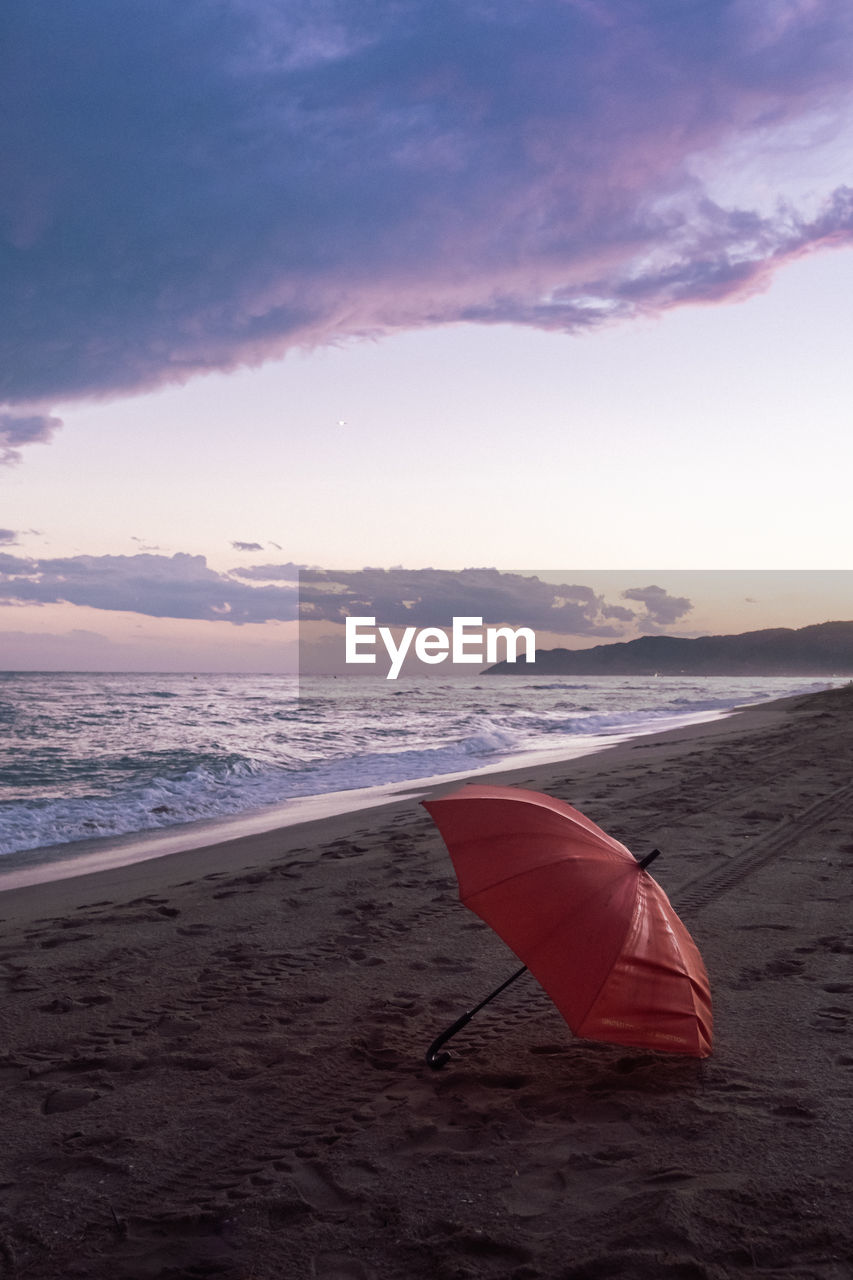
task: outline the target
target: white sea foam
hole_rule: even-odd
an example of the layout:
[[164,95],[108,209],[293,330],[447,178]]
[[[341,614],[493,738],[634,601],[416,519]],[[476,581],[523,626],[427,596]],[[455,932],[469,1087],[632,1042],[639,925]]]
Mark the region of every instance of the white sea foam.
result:
[[298,694],[294,681],[282,677],[27,675],[0,676],[0,721],[7,735],[0,749],[0,855],[98,837],[111,837],[255,811],[294,799],[469,772],[521,757],[568,756],[601,735],[628,735],[679,721],[702,719],[737,705],[825,686],[831,682],[788,679],[600,678],[542,681],[530,676],[450,681],[307,680]]

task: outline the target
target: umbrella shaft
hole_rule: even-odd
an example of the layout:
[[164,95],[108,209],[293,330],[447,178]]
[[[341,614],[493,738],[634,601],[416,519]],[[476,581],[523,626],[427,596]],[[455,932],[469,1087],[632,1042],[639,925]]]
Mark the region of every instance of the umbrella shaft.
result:
[[426,1062],[434,1071],[445,1065],[450,1058],[450,1054],[446,1052],[439,1052],[443,1045],[459,1031],[487,1004],[494,999],[523,974],[527,971],[527,966],[523,966],[488,995],[476,1006],[462,1015],[433,1041],[426,1053]]
[[518,979],[521,975],[527,971],[527,965],[520,968],[512,975],[486,997],[468,1013],[467,1017],[472,1017],[487,1004],[497,997],[500,994],[512,983]]

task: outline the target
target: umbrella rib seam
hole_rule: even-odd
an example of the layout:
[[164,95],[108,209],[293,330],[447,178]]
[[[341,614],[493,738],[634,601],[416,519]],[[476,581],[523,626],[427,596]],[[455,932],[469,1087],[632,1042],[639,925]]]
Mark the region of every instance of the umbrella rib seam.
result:
[[[706,1019],[706,1011],[704,1005],[700,1008],[697,999],[697,985],[695,980],[689,974],[687,975],[691,1002],[696,1022],[702,1033],[710,1043],[711,1033],[711,1027],[708,1026]],[[709,999],[708,1006],[708,1012],[712,1020],[713,1014]]]
[[[566,855],[562,855],[548,862],[544,862],[533,868],[524,868],[507,876],[500,880],[493,881],[483,888],[477,890],[467,898],[460,893],[460,899],[465,906],[471,899],[481,893],[485,893],[515,880],[566,862]],[[634,858],[630,855],[635,865],[640,867]],[[623,863],[623,859],[619,857],[618,862]]]
[[[590,1014],[611,975],[613,965],[611,965],[598,987],[579,1022],[580,1027],[583,1023]],[[638,913],[638,906],[640,898],[639,892],[628,920],[616,954],[617,958],[621,953]]]
[[[639,896],[638,894],[616,951],[616,956],[620,954],[637,915]],[[610,975],[610,970],[608,970],[583,1013],[578,1020],[578,1026],[586,1019],[596,1002]],[[515,873],[501,880],[489,885],[487,889],[481,892],[486,892],[497,886],[505,884],[526,874],[530,874],[529,870]],[[562,921],[539,940],[541,942],[558,934],[565,925]],[[565,858],[561,856],[551,862],[542,864],[537,870],[547,868],[564,862]],[[528,964],[527,966],[536,978],[535,970]],[[463,905],[469,905],[469,900],[462,898]],[[547,993],[547,988],[540,980],[540,984]],[[626,865],[625,870],[630,872],[630,866]],[[639,869],[639,865],[634,859],[634,863]],[[524,960],[524,956],[518,956],[519,959]],[[620,862],[624,861],[620,858]]]

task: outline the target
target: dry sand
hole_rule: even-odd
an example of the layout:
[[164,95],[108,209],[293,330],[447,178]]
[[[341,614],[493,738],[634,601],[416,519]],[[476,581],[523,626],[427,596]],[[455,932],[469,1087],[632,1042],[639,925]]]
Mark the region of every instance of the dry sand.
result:
[[849,1131],[851,954],[849,865],[853,851],[853,687],[745,711],[732,719],[634,741],[599,755],[511,776],[572,802],[642,856],[656,845],[665,853],[652,868],[704,952],[715,1001],[716,1053],[705,1063],[576,1041],[531,977],[522,978],[457,1037],[450,1066],[432,1074],[422,1057],[433,1036],[517,966],[504,944],[458,902],[450,861],[427,815],[414,801],[0,896],[0,1075],[4,1121],[0,1165],[0,1276],[134,1280],[147,1277],[222,1277],[226,1280],[413,1280],[745,1277],[834,1280],[853,1276]]

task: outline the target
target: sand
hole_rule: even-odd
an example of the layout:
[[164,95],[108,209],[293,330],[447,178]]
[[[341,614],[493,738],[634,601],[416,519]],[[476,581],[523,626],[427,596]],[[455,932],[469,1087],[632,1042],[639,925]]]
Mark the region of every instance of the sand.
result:
[[578,1041],[530,976],[518,981],[455,1040],[453,1061],[440,1073],[429,1072],[422,1055],[437,1032],[518,966],[501,941],[458,902],[450,860],[431,821],[415,800],[71,880],[0,893],[0,1082],[4,1120],[0,1163],[0,1276],[134,1280],[145,1277],[222,1277],[226,1280],[406,1280],[762,1277],[832,1280],[853,1276],[850,1183],[851,854],[853,850],[853,687],[755,708],[723,721],[633,741],[598,755],[512,775],[512,781],[561,795],[643,856],[655,845],[664,852],[652,869],[696,939],[710,972],[716,1019],[715,1056],[703,1062]]

